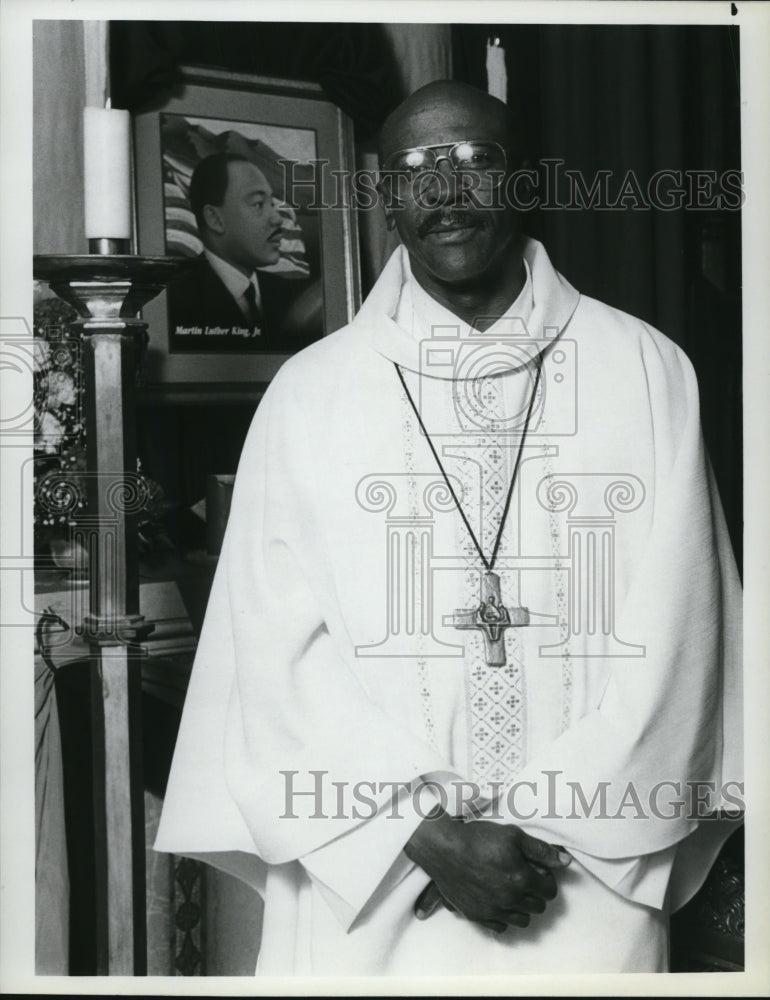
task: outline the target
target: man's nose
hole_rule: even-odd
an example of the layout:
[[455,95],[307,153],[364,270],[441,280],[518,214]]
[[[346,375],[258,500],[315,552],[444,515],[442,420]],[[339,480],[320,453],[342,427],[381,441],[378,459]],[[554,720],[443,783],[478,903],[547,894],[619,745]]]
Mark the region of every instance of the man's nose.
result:
[[445,172],[452,173],[452,169],[451,160],[449,156],[445,154],[436,155],[435,159],[434,166],[437,171],[440,169]]
[[453,168],[448,156],[442,156],[437,158],[432,170],[425,177],[421,187],[420,195],[424,206],[431,208],[457,204],[464,200],[462,187],[458,173]]
[[456,186],[458,175],[452,166],[449,156],[445,155],[437,156],[434,166],[434,172],[441,175],[442,179],[438,185],[444,190],[454,191]]

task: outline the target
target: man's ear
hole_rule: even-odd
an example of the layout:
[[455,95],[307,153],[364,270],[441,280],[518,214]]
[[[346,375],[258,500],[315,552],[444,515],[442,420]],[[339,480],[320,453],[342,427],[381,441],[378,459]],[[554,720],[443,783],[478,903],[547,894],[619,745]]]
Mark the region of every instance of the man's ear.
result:
[[214,205],[206,204],[203,208],[203,218],[206,225],[211,231],[220,235],[223,233],[225,228],[223,219],[219,208]]
[[385,216],[386,225],[387,231],[393,231],[396,225],[393,209],[395,203],[390,186],[390,185],[381,180],[377,184],[377,188]]

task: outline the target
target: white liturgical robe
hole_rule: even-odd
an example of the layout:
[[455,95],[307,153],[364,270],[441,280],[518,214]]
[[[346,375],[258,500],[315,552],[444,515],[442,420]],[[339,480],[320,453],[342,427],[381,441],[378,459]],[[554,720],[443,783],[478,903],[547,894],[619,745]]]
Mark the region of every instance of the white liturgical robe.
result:
[[[228,525],[182,719],[156,849],[204,858],[250,882],[265,900],[258,973],[318,975],[661,971],[667,967],[667,914],[698,890],[731,824],[702,817],[712,809],[738,813],[742,794],[740,604],[735,564],[701,436],[696,379],[687,358],[669,339],[640,321],[577,293],[553,268],[543,247],[530,239],[525,247],[526,283],[512,308],[483,333],[468,327],[428,296],[411,277],[406,251],[397,249],[353,323],[289,359],[267,389],[244,446]],[[419,922],[412,908],[429,877],[402,852],[403,844],[437,801],[470,823],[480,813],[567,849],[574,861],[557,875],[559,897],[527,928],[494,934],[443,908]],[[500,535],[494,568],[512,625],[502,630],[505,664],[488,663],[487,637],[478,625],[484,570],[471,531],[488,561]],[[464,523],[418,421],[417,410],[469,524]],[[507,515],[505,497],[515,468],[519,467]]]

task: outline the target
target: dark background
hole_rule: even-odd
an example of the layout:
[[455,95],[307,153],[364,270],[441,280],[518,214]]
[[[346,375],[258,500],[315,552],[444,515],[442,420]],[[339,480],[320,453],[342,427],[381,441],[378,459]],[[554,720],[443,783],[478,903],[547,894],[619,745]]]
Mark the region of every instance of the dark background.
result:
[[[657,170],[740,170],[739,29],[716,26],[492,26],[507,51],[508,100],[522,119],[533,162],[545,157],[564,158],[566,167],[581,170],[588,180],[603,168],[619,178],[632,169],[643,184]],[[725,210],[592,211],[541,211],[530,219],[529,233],[543,241],[556,266],[578,290],[639,317],[661,330],[687,352],[699,378],[704,436],[713,463],[736,555],[741,566],[742,508],[741,329],[741,212]],[[484,44],[490,29],[482,26],[465,26],[453,32],[455,74],[471,82],[485,86]]]

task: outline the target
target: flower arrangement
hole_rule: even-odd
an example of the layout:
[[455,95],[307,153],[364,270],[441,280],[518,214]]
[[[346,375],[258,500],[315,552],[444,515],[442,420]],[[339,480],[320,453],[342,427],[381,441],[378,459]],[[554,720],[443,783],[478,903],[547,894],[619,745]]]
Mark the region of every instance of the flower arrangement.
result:
[[[72,331],[71,324],[77,317],[76,309],[57,297],[44,297],[37,288],[34,309],[34,362],[33,377],[34,411],[34,510],[35,540],[38,550],[50,548],[52,542],[69,538],[78,518],[87,513],[86,476],[85,384],[83,370],[81,340]],[[140,550],[150,548],[167,508],[161,486],[142,474],[139,461],[137,467],[138,478],[132,477],[132,488],[140,498],[139,515]]]
[[33,375],[34,423],[35,537],[38,545],[48,543],[50,539],[68,536],[77,515],[85,509],[86,444],[84,414],[84,389],[80,342],[70,334],[70,325],[77,315],[73,307],[56,297],[36,301],[34,309],[34,370]]

